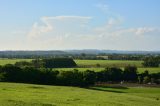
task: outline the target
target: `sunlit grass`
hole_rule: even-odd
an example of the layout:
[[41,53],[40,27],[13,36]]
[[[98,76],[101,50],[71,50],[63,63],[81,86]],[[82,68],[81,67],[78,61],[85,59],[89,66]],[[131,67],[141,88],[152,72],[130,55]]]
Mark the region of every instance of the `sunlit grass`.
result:
[[3,106],[57,106],[55,105],[62,106],[137,106],[158,106],[160,103],[160,88],[137,87],[120,88],[100,87],[82,88],[74,87],[54,86],[39,85],[27,84],[6,83],[0,83],[0,105]]

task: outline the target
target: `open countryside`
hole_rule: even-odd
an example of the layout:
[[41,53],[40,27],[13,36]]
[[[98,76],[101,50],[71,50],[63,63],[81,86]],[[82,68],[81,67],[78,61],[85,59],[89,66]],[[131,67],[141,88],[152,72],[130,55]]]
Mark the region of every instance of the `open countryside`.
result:
[[[143,72],[147,70],[151,73],[155,73],[160,72],[160,67],[143,67],[142,62],[144,61],[135,61],[129,60],[131,61],[127,60],[75,60],[76,64],[77,62],[77,67],[73,68],[53,68],[53,70],[60,70],[67,71],[77,69],[80,71],[85,71],[89,69],[89,70],[100,71],[104,70],[106,68],[104,67],[109,67],[113,66],[120,67],[123,69],[124,66],[130,65],[134,65],[138,67],[138,71],[139,73]],[[15,62],[25,61],[29,62],[33,60],[31,59],[0,59],[0,65],[13,64],[17,63]],[[97,66],[98,63],[101,66]]]
[[0,106],[160,106],[160,0],[0,0],[0,83]]

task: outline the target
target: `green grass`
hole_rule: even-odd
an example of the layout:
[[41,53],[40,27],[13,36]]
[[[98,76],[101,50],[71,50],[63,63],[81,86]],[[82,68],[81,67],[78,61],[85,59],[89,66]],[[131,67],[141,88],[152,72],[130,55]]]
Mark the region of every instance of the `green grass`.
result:
[[[97,67],[97,64],[100,64],[100,67],[114,66],[123,67],[129,64],[132,65],[136,65],[138,67],[142,67],[141,63],[143,62],[141,61],[135,61],[121,60],[75,60],[75,61],[79,67],[90,67],[88,68],[93,67]],[[14,64],[15,62],[22,61],[31,61],[31,59],[0,59],[0,65],[10,64]]]
[[147,70],[150,72],[148,73],[156,73],[160,72],[160,67],[156,68],[138,68],[138,72],[140,73],[143,72]]
[[[80,71],[92,70],[97,72],[100,71],[104,70],[106,68],[55,68],[55,70],[64,71],[70,71],[76,69],[78,69]],[[139,68],[136,70],[140,73],[141,73],[147,70],[150,72],[148,73],[156,73],[160,72],[160,67],[156,68]],[[122,67],[122,69],[123,69],[123,68]]]
[[54,86],[39,85],[27,84],[6,83],[1,82],[0,85],[0,106],[160,106],[160,88],[137,87],[121,88],[100,87],[93,87],[89,89],[74,87]]
[[84,71],[89,70],[98,71],[96,72],[104,70],[104,68],[54,68],[53,70],[66,71],[71,71],[75,69],[79,70],[80,71]]
[[[160,67],[156,68],[146,68],[141,66],[141,62],[143,61],[135,61],[119,60],[75,60],[78,65],[78,66],[82,67],[86,67],[84,68],[58,68],[55,70],[62,70],[67,71],[77,69],[81,71],[86,71],[87,69],[96,71],[100,71],[104,69],[104,67],[110,66],[114,66],[123,67],[129,64],[139,66],[138,68],[138,72],[141,72],[139,73],[146,71],[144,70],[148,70],[151,73],[155,73],[160,72]],[[31,59],[0,59],[0,65],[11,64],[13,64],[20,61],[31,61]],[[98,64],[100,64],[100,67],[99,68],[95,65]]]
[[[146,71],[144,70],[148,70],[151,74],[152,73],[160,72],[160,67],[156,68],[146,68],[142,67],[141,63],[143,62],[141,61],[135,61],[119,60],[75,60],[75,62],[79,65],[77,66],[81,68],[75,68],[81,71],[83,71],[87,70],[87,69],[96,71],[100,71],[104,69],[104,67],[111,66],[123,67],[129,64],[132,65],[136,65],[138,68],[138,72],[141,72],[139,73]],[[10,64],[14,64],[15,62],[22,61],[31,61],[31,59],[0,59],[0,65]],[[62,70],[66,71],[76,69],[74,68],[57,68],[57,70]],[[100,64],[100,67],[97,67],[96,64]]]
[[31,59],[0,59],[0,65],[13,64],[17,63],[15,62],[24,61],[31,61]]
[[142,63],[141,65],[142,61],[137,61],[123,60],[75,60],[75,62],[79,65],[77,66],[84,67],[97,67],[96,63],[97,64],[100,64],[100,67],[115,66],[119,67],[123,67],[127,65],[134,65],[138,67],[142,67]]

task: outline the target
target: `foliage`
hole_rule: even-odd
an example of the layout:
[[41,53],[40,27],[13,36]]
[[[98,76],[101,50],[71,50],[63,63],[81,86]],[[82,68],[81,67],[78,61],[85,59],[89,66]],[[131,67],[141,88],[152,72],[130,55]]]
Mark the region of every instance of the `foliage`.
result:
[[49,59],[42,59],[43,64],[44,62],[44,67],[47,68],[60,68],[69,67],[73,67],[77,66],[73,59],[69,58],[53,58]]
[[158,67],[160,64],[160,56],[156,56],[158,57],[149,57],[145,58],[143,64],[142,62],[143,66],[148,67]]
[[29,67],[33,66],[32,63],[25,61],[19,61],[15,63],[15,66],[20,67],[28,67],[29,65]]
[[138,76],[137,73],[137,67],[135,66],[131,66],[129,65],[125,67],[124,70],[123,75],[123,79],[126,81],[137,81]]

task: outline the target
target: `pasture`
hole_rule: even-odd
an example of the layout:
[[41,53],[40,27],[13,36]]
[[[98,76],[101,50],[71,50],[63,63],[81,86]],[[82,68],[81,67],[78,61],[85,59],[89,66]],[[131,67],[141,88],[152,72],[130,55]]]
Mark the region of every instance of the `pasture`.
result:
[[[143,67],[142,65],[142,61],[138,61],[122,60],[75,60],[76,64],[77,62],[78,68],[56,68],[56,70],[63,70],[65,71],[77,69],[81,71],[84,71],[88,69],[90,70],[99,71],[103,70],[106,67],[115,66],[123,68],[124,67],[127,65],[133,65],[137,66],[138,70],[139,73],[144,72],[146,70],[147,70],[151,73],[155,73],[160,72],[160,67],[156,68],[152,67],[147,68],[149,67]],[[0,65],[11,64],[13,64],[20,61],[28,61],[28,62],[32,60],[33,59],[0,59]],[[96,65],[99,64],[99,66]]]
[[[130,64],[130,65],[134,65],[138,67],[142,67],[142,61],[137,61],[123,60],[75,60],[76,64],[77,62],[78,67],[86,67],[88,68],[93,67],[97,67],[97,64],[101,65],[99,67],[115,66],[119,67],[123,67]],[[30,61],[33,59],[0,59],[0,65],[10,64],[14,64],[15,62],[24,61]]]
[[[84,71],[89,70],[96,71],[96,72],[104,70],[106,68],[56,68],[52,70],[66,71],[70,71],[76,69],[80,71]],[[160,72],[160,67],[156,68],[151,67],[153,68],[148,68],[144,67],[142,68],[137,68],[137,70],[140,74],[141,73],[147,70],[150,72],[148,73],[156,73]],[[122,69],[123,69],[123,68],[122,67]]]
[[1,106],[58,106],[88,106],[137,106],[160,106],[160,90],[159,88],[139,87],[100,87],[82,88],[74,87],[56,86],[38,85],[29,84],[9,83],[2,83],[1,81],[0,86],[0,100]]
[[124,67],[127,65],[134,65],[138,67],[144,67],[142,65],[142,61],[138,61],[124,60],[75,60],[75,61],[79,67],[86,67],[84,68],[89,67],[96,67],[98,66],[97,65],[97,64],[101,65],[99,66],[98,67],[105,67],[111,66]]
[[0,65],[13,64],[17,63],[15,62],[24,61],[28,61],[28,62],[32,60],[30,59],[9,59],[3,58],[5,59],[1,58],[0,59]]

